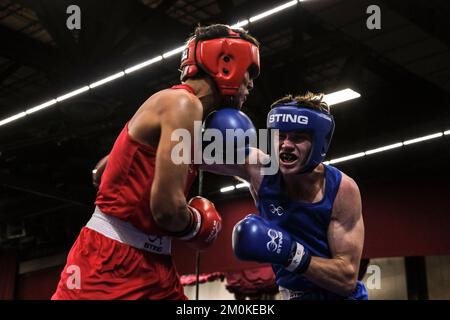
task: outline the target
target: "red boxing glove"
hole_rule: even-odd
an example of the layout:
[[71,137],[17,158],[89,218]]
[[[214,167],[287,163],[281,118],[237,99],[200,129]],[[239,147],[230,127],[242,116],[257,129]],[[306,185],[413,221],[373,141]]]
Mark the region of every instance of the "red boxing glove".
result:
[[221,229],[222,225],[222,219],[220,215],[217,211],[213,203],[205,198],[197,196],[193,198],[189,201],[188,206],[192,214],[192,226],[188,234],[179,238],[185,241],[192,247],[201,251],[205,250],[213,244],[217,237],[217,236]]

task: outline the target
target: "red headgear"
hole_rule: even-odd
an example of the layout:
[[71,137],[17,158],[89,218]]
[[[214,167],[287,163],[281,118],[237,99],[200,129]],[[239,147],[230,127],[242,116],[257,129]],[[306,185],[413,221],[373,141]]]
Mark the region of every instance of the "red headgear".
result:
[[252,78],[256,78],[259,74],[260,69],[259,50],[256,45],[244,39],[237,33],[229,29],[229,33],[226,37],[204,40],[198,40],[194,37],[188,42],[187,46],[182,55],[180,68],[182,72],[181,77],[181,82],[196,75],[200,69],[205,72],[213,78],[221,95],[225,98],[232,98],[237,95],[247,70],[249,71]]

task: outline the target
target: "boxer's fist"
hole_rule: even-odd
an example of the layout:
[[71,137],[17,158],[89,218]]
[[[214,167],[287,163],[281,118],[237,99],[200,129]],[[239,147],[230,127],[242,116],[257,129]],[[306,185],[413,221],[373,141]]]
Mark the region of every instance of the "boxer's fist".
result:
[[[249,153],[250,139],[254,139],[256,144],[256,130],[250,118],[244,113],[238,110],[230,108],[224,108],[213,112],[206,117],[205,124],[205,129],[215,129],[220,131],[223,139],[223,149],[222,154],[219,155],[219,158],[226,162],[226,157],[227,153],[232,160],[231,153],[232,150],[234,154],[234,161],[239,160],[242,162]],[[204,152],[205,162],[209,164],[208,152]],[[209,142],[204,142],[204,151],[208,146]],[[227,134],[227,129],[232,129],[231,134]],[[205,135],[209,132],[204,132],[204,141],[205,139]]]
[[211,246],[215,241],[219,232],[220,232],[222,225],[222,220],[213,203],[205,198],[197,196],[191,199],[188,204],[189,208],[191,211],[193,219],[192,231],[187,235],[180,238],[186,241],[190,246],[198,250],[205,250]]
[[305,271],[309,264],[311,257],[307,249],[303,245],[293,240],[289,233],[261,217],[257,215],[250,215],[245,218],[236,224],[233,230],[232,240],[233,250],[236,256],[240,259],[280,265],[284,266],[289,271],[301,273]]

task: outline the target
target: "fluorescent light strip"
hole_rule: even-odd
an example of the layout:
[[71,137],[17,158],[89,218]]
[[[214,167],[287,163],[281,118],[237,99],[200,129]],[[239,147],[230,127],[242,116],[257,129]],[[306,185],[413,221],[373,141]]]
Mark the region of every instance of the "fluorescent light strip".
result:
[[249,24],[249,22],[246,18],[245,20],[239,22],[233,25],[231,25],[231,28],[235,29],[237,28],[241,28]]
[[185,45],[181,46],[177,48],[167,52],[162,55],[163,58],[166,59],[171,56],[175,55],[182,52],[185,48]]
[[364,157],[365,155],[364,151],[359,153],[355,154],[339,158],[330,160],[330,164],[332,164],[346,161],[357,158]]
[[[93,83],[88,86],[85,86],[58,97],[43,104],[31,108],[6,119],[0,120],[0,126],[7,123],[14,121],[27,115],[41,110],[57,103],[65,100],[89,90],[122,77],[126,74],[129,74],[133,72],[182,52],[185,46],[184,45],[167,52],[162,55],[153,58],[138,64],[118,73]],[[302,1],[302,0],[290,1],[286,3],[252,17],[248,20],[244,20],[232,25],[233,28],[240,28],[249,24],[255,22],[291,7]]]
[[4,125],[11,122],[26,116],[26,112],[22,112],[20,113],[15,115],[0,121],[0,126]]
[[365,154],[368,155],[385,151],[401,147],[403,146],[403,143],[401,142],[393,144],[387,146],[381,147],[378,148],[365,151]]
[[[350,160],[363,157],[369,155],[386,151],[398,148],[409,144],[421,142],[436,138],[441,137],[445,135],[450,135],[450,130],[446,130],[448,131],[433,134],[401,142],[396,143],[374,149],[369,150],[351,155],[327,161],[322,162],[327,165],[331,164],[340,163]],[[220,189],[222,193],[249,186],[249,183],[241,183],[234,186],[227,187]]]
[[443,133],[441,132],[433,134],[432,134],[418,138],[413,139],[409,140],[403,142],[404,145],[407,145],[416,143],[432,139],[440,137],[444,136],[443,135]]
[[119,78],[124,76],[125,74],[126,73],[122,71],[120,72],[115,74],[98,81],[91,84],[88,86],[92,89]]
[[87,91],[90,89],[89,86],[85,86],[81,88],[80,88],[68,93],[56,98],[56,101],[59,102],[66,100],[77,95]]
[[396,143],[382,147],[374,149],[348,156],[323,162],[326,164],[330,164],[342,162],[353,159],[369,155],[394,149],[411,144],[425,141],[436,138],[442,137],[447,132],[447,135],[450,134],[450,129],[448,131],[436,133],[417,138]]
[[157,62],[161,61],[163,58],[162,56],[158,56],[151,59],[145,61],[129,68],[128,67],[125,71],[124,70],[125,74],[129,74],[133,72],[148,66]]
[[229,187],[224,187],[220,189],[220,192],[223,193],[227,192],[232,191],[235,189],[235,186],[227,186]]
[[293,0],[272,9],[259,14],[255,16],[250,18],[249,21],[251,23],[262,19],[279,12],[283,10],[293,6],[297,4],[298,2],[297,0]]
[[56,99],[52,99],[52,100],[46,102],[42,104],[35,107],[29,109],[24,112],[28,115],[46,108],[56,104],[57,103]]
[[251,185],[247,182],[243,182],[243,183],[238,184],[235,186],[237,190],[238,189],[243,188],[247,188]]
[[327,103],[330,106],[350,100],[358,98],[361,96],[359,93],[349,88],[346,89],[329,94],[328,94],[323,97],[323,101]]
[[[28,115],[41,110],[74,96],[82,93],[89,90],[100,86],[104,84],[115,80],[135,71],[162,60],[164,56],[159,56],[152,59],[146,61],[137,65],[115,74],[93,83],[89,85],[68,93],[55,99],[49,101],[35,107],[29,109],[24,112]],[[360,94],[350,89],[346,89],[341,91],[340,91],[329,94],[324,97],[324,101],[328,97],[335,97],[340,96],[339,101],[342,102],[351,99],[353,99],[360,96]],[[8,118],[1,121],[0,123],[6,124],[22,117],[19,112],[19,114]],[[181,47],[167,53],[167,54],[172,53],[183,48]],[[443,134],[449,135],[450,130],[445,133]],[[329,105],[333,105],[330,102]],[[167,55],[167,57],[171,55]],[[335,102],[335,104],[339,102]]]

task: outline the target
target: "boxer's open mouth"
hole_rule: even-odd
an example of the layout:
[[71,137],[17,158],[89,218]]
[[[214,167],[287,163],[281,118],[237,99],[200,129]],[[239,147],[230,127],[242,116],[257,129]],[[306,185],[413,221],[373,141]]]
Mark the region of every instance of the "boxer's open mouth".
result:
[[280,153],[280,159],[285,163],[290,163],[295,162],[298,158],[295,154],[289,153]]

